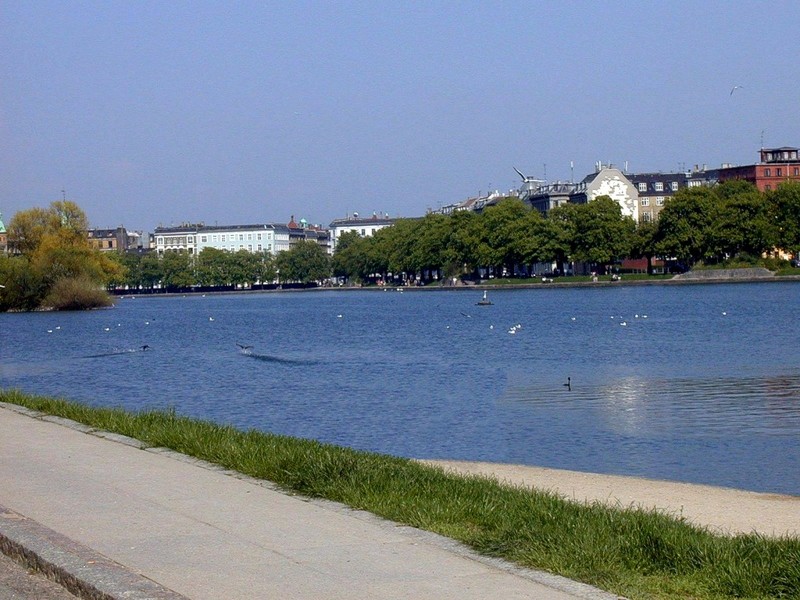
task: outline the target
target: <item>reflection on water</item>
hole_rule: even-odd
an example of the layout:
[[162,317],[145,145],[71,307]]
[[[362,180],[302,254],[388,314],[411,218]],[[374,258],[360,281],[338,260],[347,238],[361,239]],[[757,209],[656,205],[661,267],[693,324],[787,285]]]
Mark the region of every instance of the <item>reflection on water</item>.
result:
[[796,284],[763,284],[571,289],[501,290],[492,293],[493,306],[475,307],[481,292],[340,292],[121,299],[113,310],[78,313],[0,314],[0,385],[136,410],[173,407],[182,415],[404,456],[508,462],[715,484],[757,490],[800,494],[800,287]]
[[800,430],[800,374],[782,376],[651,379],[629,376],[604,384],[583,386],[579,381],[572,380],[570,387],[554,392],[553,387],[529,386],[508,388],[504,396],[505,401],[544,405],[561,411],[594,412],[612,429],[623,435],[655,435],[708,436],[738,434],[796,435]]

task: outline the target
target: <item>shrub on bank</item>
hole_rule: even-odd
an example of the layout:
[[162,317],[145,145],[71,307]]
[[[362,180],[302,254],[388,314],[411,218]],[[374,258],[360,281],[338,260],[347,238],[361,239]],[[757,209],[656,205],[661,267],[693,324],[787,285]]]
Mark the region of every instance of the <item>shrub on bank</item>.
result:
[[42,303],[43,307],[55,310],[84,310],[111,306],[112,301],[108,293],[99,287],[86,276],[66,277],[55,282]]

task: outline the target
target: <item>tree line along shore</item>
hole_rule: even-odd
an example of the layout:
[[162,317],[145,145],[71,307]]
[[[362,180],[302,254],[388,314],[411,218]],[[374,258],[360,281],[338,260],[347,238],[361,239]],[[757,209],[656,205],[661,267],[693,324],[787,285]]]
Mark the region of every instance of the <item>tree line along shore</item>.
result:
[[463,211],[449,215],[429,214],[419,219],[402,219],[366,238],[351,231],[340,236],[333,257],[314,241],[304,240],[275,256],[243,250],[232,252],[209,248],[195,255],[180,252],[104,253],[91,247],[86,236],[89,220],[77,204],[66,200],[15,214],[8,227],[9,253],[0,256],[0,310],[79,309],[111,305],[108,291],[143,292],[176,292],[341,285],[509,284],[549,283],[553,277],[570,273],[572,265],[580,264],[593,275],[566,277],[559,280],[576,283],[618,276],[624,259],[646,259],[646,275],[625,275],[626,280],[654,280],[653,264],[658,261],[679,271],[713,268],[763,267],[778,275],[800,275],[797,258],[800,253],[800,183],[788,182],[764,193],[745,181],[729,181],[716,186],[681,189],[666,202],[657,222],[636,222],[622,214],[618,204],[605,195],[585,204],[568,204],[554,208],[544,215],[527,207],[517,198],[509,197],[479,213]]

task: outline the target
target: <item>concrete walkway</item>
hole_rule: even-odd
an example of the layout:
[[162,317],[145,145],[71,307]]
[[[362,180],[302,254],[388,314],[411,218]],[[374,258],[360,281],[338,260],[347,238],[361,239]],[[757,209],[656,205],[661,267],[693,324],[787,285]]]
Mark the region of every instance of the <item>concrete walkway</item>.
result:
[[530,598],[545,599],[592,598],[608,600],[615,596],[563,578],[519,568],[478,556],[454,542],[335,504],[288,495],[268,484],[233,474],[169,451],[142,448],[137,442],[0,403],[0,548],[64,580],[90,598],[229,599],[245,598],[316,599],[441,599]]

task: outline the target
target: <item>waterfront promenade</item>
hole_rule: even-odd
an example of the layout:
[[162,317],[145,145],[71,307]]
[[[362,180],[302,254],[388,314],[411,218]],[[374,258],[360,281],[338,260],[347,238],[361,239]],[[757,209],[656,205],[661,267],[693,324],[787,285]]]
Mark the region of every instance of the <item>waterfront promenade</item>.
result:
[[390,522],[333,503],[292,496],[266,484],[212,467],[173,452],[143,449],[134,441],[49,417],[35,418],[19,407],[0,404],[0,544],[6,552],[21,554],[81,588],[86,598],[164,599],[273,598],[289,599],[418,598],[436,599],[533,598],[553,600],[576,598],[610,599],[615,597],[573,581],[483,558],[448,539]]
[[[12,405],[0,404],[0,545],[5,553],[25,554],[25,560],[72,582],[89,598],[399,598],[578,598],[611,599],[615,596],[569,580],[480,557],[454,542],[332,503],[293,496],[266,484],[169,451],[142,448],[135,440],[90,429],[62,419],[40,415]],[[718,530],[799,535],[800,498],[692,485],[506,465],[436,461],[444,467],[466,473],[488,474],[504,481],[552,490],[578,501],[602,501],[620,505],[656,507]]]

